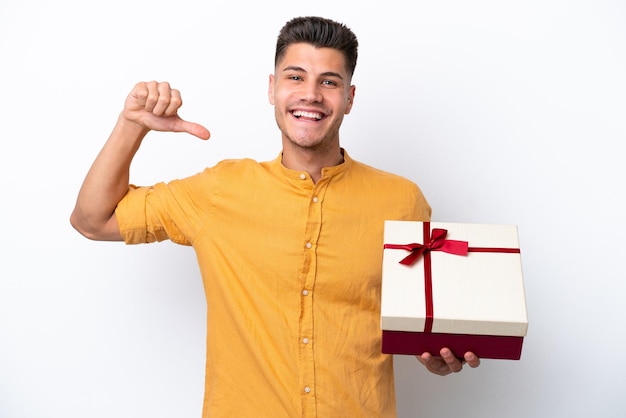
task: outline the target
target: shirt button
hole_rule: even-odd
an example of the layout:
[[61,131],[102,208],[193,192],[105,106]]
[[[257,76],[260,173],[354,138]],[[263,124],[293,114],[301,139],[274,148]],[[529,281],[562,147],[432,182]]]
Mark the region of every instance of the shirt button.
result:
[[302,295],[307,296],[309,293],[309,291],[305,289],[302,291]]
[[301,173],[300,176],[301,179],[304,180],[306,179],[306,175],[303,173]]
[[305,339],[304,337],[302,341],[304,344],[308,344],[309,343],[309,339],[305,337]]
[[311,392],[311,388],[309,386],[305,386],[307,387],[304,387],[304,391],[305,393],[309,393]]
[[310,249],[311,247],[312,249],[312,244],[309,242],[307,242],[306,245],[306,247]]
[[314,203],[317,203],[318,201],[318,197],[313,197],[313,199],[312,199]]

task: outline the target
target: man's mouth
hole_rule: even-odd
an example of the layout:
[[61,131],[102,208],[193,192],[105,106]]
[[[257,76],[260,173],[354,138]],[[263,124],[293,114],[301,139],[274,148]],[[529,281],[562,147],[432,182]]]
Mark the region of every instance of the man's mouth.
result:
[[295,110],[291,112],[293,116],[297,118],[298,119],[305,119],[309,120],[318,121],[322,119],[324,115],[322,113],[312,112],[299,110]]

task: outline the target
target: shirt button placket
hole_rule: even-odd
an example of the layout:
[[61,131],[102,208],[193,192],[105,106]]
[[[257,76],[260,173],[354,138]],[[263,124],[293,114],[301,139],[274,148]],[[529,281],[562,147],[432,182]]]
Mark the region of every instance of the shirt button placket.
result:
[[[314,301],[311,293],[314,289],[317,272],[317,263],[316,256],[319,236],[321,229],[323,191],[326,183],[323,179],[314,186],[313,194],[309,198],[309,207],[305,240],[305,259],[309,260],[306,271],[301,292],[302,310],[300,333],[300,358],[302,366],[300,382],[302,389],[302,405],[303,417],[313,417],[317,416],[315,385],[314,343],[313,308]],[[308,179],[307,175],[301,175],[302,180]]]
[[[310,341],[308,337],[303,337],[302,340],[303,345],[306,346],[308,345]],[[306,394],[310,394],[312,389],[311,390],[311,386],[305,386],[304,389],[304,393]],[[307,249],[311,249],[314,245],[310,242],[307,242],[305,245]],[[302,293],[304,295],[302,296],[307,296],[309,294],[308,290],[304,289]],[[308,304],[312,303],[309,299]],[[315,201],[316,198],[312,199]]]

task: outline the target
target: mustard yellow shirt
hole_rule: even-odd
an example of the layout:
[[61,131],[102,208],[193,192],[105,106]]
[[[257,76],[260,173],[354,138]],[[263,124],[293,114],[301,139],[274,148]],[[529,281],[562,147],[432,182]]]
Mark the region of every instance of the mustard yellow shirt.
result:
[[353,160],[344,152],[344,164],[323,169],[321,178],[315,185],[308,174],[284,168],[280,158],[262,164],[249,159],[223,161],[194,176],[147,188],[131,186],[128,195],[119,203],[116,214],[126,244],[144,243],[169,239],[179,244],[192,245],[197,254],[207,300],[207,336],[206,379],[203,417],[270,418],[319,417],[323,418],[396,417],[392,356],[381,354],[380,306],[383,221],[389,219],[427,221],[430,217],[430,208],[417,185],[404,178],[378,170]]

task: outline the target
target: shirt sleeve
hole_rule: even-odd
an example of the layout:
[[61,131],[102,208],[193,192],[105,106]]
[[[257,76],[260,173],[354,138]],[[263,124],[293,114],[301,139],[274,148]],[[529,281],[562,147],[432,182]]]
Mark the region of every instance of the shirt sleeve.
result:
[[416,190],[415,207],[414,212],[416,215],[416,221],[427,222],[431,220],[432,213],[432,209],[427,200],[423,194],[420,188],[415,184]]
[[[138,187],[134,185],[130,185],[127,193],[117,206],[115,212],[121,234],[126,244],[136,244],[157,242],[168,239],[176,243],[184,245],[190,245],[190,243],[168,212],[167,199],[162,198],[167,188],[165,184],[160,183],[152,187]],[[161,188],[161,192],[156,191]]]

